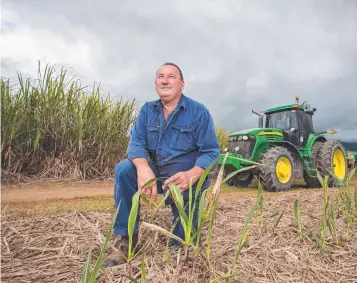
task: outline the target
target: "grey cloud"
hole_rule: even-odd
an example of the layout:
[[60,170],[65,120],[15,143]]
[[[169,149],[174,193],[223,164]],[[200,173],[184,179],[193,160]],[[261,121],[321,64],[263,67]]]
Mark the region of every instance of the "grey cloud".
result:
[[[36,69],[37,60],[42,59],[50,63],[69,66],[89,84],[94,80],[102,83],[102,88],[114,95],[137,99],[142,103],[149,99],[156,99],[153,82],[155,72],[159,65],[167,61],[175,62],[182,68],[186,81],[185,94],[204,103],[210,110],[217,124],[231,131],[255,126],[258,121],[250,109],[259,110],[293,102],[296,94],[318,109],[314,118],[318,129],[334,128],[339,129],[339,138],[347,140],[357,140],[357,6],[355,1],[236,1],[232,0],[218,1],[104,1],[100,3],[96,1],[3,1],[6,25],[1,25],[5,49],[2,53],[2,75],[13,76],[16,69],[30,73]],[[20,47],[18,51],[6,49],[15,39],[28,45],[28,52],[22,55]]]

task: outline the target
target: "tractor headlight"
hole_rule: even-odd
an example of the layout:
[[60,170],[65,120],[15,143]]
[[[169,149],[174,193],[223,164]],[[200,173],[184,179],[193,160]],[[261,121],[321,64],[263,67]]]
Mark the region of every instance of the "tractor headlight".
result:
[[238,152],[240,149],[240,147],[235,147],[235,151]]
[[243,138],[242,136],[243,140],[248,140],[248,136],[243,136]]

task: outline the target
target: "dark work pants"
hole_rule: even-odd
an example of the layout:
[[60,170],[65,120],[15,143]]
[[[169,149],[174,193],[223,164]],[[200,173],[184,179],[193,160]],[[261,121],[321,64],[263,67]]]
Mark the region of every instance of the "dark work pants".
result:
[[[122,236],[128,236],[128,219],[132,204],[132,197],[138,191],[137,180],[137,175],[136,168],[130,160],[126,159],[115,166],[114,193],[115,206],[116,208],[121,200],[119,211],[114,226],[114,234]],[[172,233],[184,240],[184,230],[179,220]],[[172,224],[174,224],[179,217],[178,211],[174,203],[171,201],[171,207],[173,215]],[[199,201],[199,196],[196,201],[196,208],[194,214],[194,226],[197,230],[198,205]],[[148,162],[156,177],[159,177],[157,167],[153,162]],[[134,233],[138,233],[140,206],[134,230]],[[157,182],[158,193],[163,193],[161,181]],[[180,245],[180,243],[175,240],[171,240],[171,245]],[[185,201],[186,213],[188,216],[188,200]]]

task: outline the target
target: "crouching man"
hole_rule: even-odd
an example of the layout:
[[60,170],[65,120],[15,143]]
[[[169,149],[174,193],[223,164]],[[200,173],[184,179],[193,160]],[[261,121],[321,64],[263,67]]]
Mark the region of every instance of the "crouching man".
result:
[[[220,150],[211,115],[204,105],[186,96],[182,93],[185,84],[182,73],[179,67],[172,63],[166,63],[157,70],[155,81],[155,87],[159,97],[158,100],[145,103],[139,113],[131,133],[128,149],[128,158],[115,166],[114,197],[116,207],[121,202],[119,211],[114,228],[114,234],[120,236],[119,245],[119,252],[113,253],[102,262],[104,267],[113,266],[123,263],[128,250],[128,219],[131,208],[133,195],[149,180],[158,177],[163,177],[145,189],[144,193],[156,201],[157,193],[163,193],[171,182],[175,182],[182,192],[184,200],[188,202],[188,190],[191,177],[194,191],[198,181],[205,169],[218,158]],[[178,210],[170,197],[165,204],[171,205],[174,224],[179,215]],[[173,233],[184,240],[184,231],[180,221],[175,227]],[[139,215],[134,229],[133,246],[138,242],[138,235]],[[208,189],[211,180],[207,178],[201,190]],[[171,245],[179,245],[178,241],[172,240]],[[194,222],[197,223],[197,212],[196,210]]]

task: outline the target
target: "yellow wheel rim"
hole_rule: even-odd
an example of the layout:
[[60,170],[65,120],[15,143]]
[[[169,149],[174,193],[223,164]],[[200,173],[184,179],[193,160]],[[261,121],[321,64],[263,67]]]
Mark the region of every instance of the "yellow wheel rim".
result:
[[276,175],[278,179],[281,183],[286,183],[290,181],[292,174],[292,167],[290,161],[287,157],[280,157],[277,162],[276,167]]
[[345,159],[343,153],[340,149],[338,149],[334,152],[333,157],[333,167],[334,173],[336,176],[338,178],[342,180],[345,178],[346,170],[346,164]]

